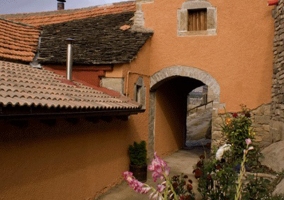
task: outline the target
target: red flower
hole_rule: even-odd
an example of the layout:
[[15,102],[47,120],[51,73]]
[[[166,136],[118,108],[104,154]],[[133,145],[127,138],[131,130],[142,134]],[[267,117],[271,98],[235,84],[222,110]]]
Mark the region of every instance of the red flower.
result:
[[201,168],[203,165],[203,161],[201,160],[199,161],[198,162],[196,166],[199,168]]
[[202,172],[201,169],[198,168],[194,170],[193,172],[195,175],[196,180],[197,179],[201,177],[202,176]]
[[238,115],[237,113],[233,113],[232,115],[235,119],[236,117],[237,119]]
[[219,170],[223,167],[219,164],[214,167],[218,170]]
[[248,112],[246,112],[245,115],[247,118],[250,118],[251,116],[252,115]]
[[208,174],[207,177],[208,180],[212,180],[212,178],[210,174]]
[[190,192],[193,188],[191,184],[187,184],[187,190]]

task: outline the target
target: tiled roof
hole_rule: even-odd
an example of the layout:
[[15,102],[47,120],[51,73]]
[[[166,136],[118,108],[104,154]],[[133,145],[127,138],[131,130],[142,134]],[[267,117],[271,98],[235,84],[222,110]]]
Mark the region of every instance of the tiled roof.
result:
[[11,106],[22,106],[50,108],[92,111],[99,111],[106,110],[110,112],[135,110],[136,112],[141,112],[140,105],[136,102],[132,101],[128,98],[117,93],[113,96],[103,91],[110,91],[105,88],[98,88],[90,87],[78,82],[73,82],[73,84],[67,83],[64,77],[44,69],[33,68],[28,65],[11,63],[12,62],[0,61],[0,106],[4,107]]
[[21,22],[26,24],[30,24],[36,26],[46,25],[51,24],[60,23],[73,20],[76,19],[81,19],[99,16],[109,14],[113,14],[117,13],[133,11],[133,13],[136,9],[136,5],[135,1],[126,2],[123,2],[111,4],[103,6],[98,6],[79,9],[65,10],[45,12],[33,13],[16,14],[0,15],[0,17],[14,21]]
[[38,44],[38,39],[40,34],[40,30],[37,28],[31,26],[13,22],[3,19],[0,18],[0,57],[1,59],[10,60],[15,60],[23,62],[30,62],[33,60]]
[[97,64],[107,64],[128,63],[132,61],[136,56],[141,47],[144,45],[148,38],[152,36],[153,32],[143,30],[141,31],[135,31],[130,28],[134,12],[123,12],[123,13],[107,15],[61,23],[43,26],[38,60],[42,63],[47,63],[51,64],[64,63],[66,62],[66,51],[67,47],[65,39],[70,38],[75,39],[74,43],[73,58],[75,64],[84,64],[88,65]]
[[[62,64],[66,62],[66,44],[65,39],[70,38],[75,39],[73,55],[74,60],[74,64],[92,65],[97,64],[108,64],[129,63],[135,58],[140,48],[144,45],[148,38],[152,36],[153,32],[141,29],[135,31],[130,28],[133,22],[132,20],[136,8],[135,1],[129,2],[122,2],[109,5],[99,6],[80,9],[66,10],[47,12],[4,15],[0,15],[0,17],[18,22],[30,24],[34,26],[41,26],[42,32],[40,40],[38,61],[43,64]],[[25,53],[30,55],[25,61],[31,61],[34,55],[34,50],[27,48]],[[10,56],[11,60],[19,59],[15,53]],[[17,27],[14,27],[14,31],[18,32]],[[14,41],[20,42],[18,37]]]

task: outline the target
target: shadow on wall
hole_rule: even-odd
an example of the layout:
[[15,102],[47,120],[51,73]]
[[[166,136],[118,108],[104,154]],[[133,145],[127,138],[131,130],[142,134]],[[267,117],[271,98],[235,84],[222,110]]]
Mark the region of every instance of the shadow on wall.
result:
[[[29,125],[25,127],[16,127],[2,121],[0,123],[1,128],[0,143],[0,175],[1,179],[0,184],[0,199],[11,199],[20,197],[23,199],[29,199],[32,195],[34,199],[83,199],[93,197],[97,191],[104,189],[106,185],[113,183],[119,179],[121,172],[125,170],[128,164],[127,149],[129,143],[127,139],[128,131],[128,122],[115,120],[110,123],[106,122],[101,122],[96,124],[82,120],[76,124],[71,124],[62,119],[56,121],[56,125],[50,125],[44,124],[36,120],[29,121]],[[105,169],[109,169],[109,173],[104,174]]]

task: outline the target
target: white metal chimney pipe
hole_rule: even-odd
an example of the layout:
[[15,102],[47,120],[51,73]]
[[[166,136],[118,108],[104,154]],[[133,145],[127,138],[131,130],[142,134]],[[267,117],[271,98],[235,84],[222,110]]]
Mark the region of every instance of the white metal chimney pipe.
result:
[[67,43],[67,58],[66,65],[67,69],[66,72],[66,76],[67,80],[73,81],[72,80],[72,75],[73,59],[73,55],[72,44],[74,40],[75,39],[69,38],[68,38],[66,39]]

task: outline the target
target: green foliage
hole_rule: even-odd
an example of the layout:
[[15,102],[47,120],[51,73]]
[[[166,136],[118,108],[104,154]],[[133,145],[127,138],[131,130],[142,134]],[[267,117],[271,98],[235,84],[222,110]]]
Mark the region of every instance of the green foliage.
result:
[[[247,170],[254,172],[268,172],[267,168],[262,167],[258,159],[262,157],[260,150],[254,142],[254,134],[252,127],[252,121],[250,118],[250,111],[243,105],[241,105],[242,111],[239,113],[226,113],[225,118],[223,121],[222,130],[224,136],[226,140],[226,143],[231,144],[230,150],[224,152],[221,160],[217,160],[215,156],[217,150],[212,151],[212,155],[205,160],[201,159],[202,165],[196,165],[196,169],[200,169],[202,173],[198,183],[198,189],[204,200],[231,200],[236,198],[237,190],[237,186],[240,186],[241,195],[240,199],[244,200],[283,199],[281,196],[272,197],[272,192],[275,186],[270,180],[263,178],[257,176],[257,173],[249,176],[244,176],[244,179],[238,177]],[[248,146],[246,139],[251,139],[254,149],[247,150]],[[240,174],[241,163],[244,167]]]
[[251,126],[252,125],[252,121],[250,117],[251,116],[250,111],[245,105],[241,105],[242,112],[238,113],[226,113],[225,121],[224,122],[222,126],[222,132],[227,139],[228,143],[232,145],[231,151],[233,155],[233,157],[239,159],[239,161],[242,159],[243,151],[246,147],[246,143],[245,140],[249,138],[253,139],[255,134]]
[[144,141],[139,142],[141,143],[134,142],[133,145],[129,145],[128,152],[129,150],[130,164],[133,165],[142,166],[147,165],[147,155],[146,142]]
[[[192,190],[193,190],[192,182],[191,178],[190,180],[187,175],[182,174],[180,175],[176,175],[171,178],[171,183],[176,194],[179,196],[180,200],[193,200],[195,199],[195,195]],[[172,195],[170,194],[168,198],[170,200]]]
[[248,176],[247,177],[247,184],[243,191],[242,198],[245,199],[263,199],[268,198],[269,194],[268,191],[267,193],[269,186],[270,188],[271,181],[267,179],[265,179],[261,177],[250,175]]
[[202,175],[199,179],[198,186],[198,190],[201,194],[204,200],[205,199],[224,200],[228,199],[230,200],[234,198],[235,192],[235,188],[236,188],[234,183],[236,182],[238,176],[231,163],[216,160],[214,156],[209,157],[211,158],[204,160],[204,164],[201,168],[202,172]]

